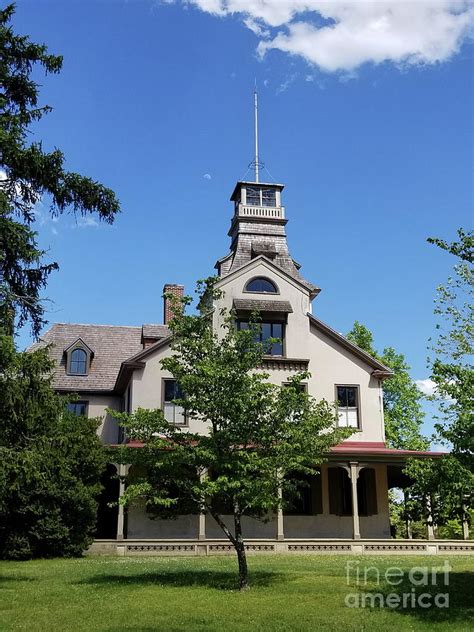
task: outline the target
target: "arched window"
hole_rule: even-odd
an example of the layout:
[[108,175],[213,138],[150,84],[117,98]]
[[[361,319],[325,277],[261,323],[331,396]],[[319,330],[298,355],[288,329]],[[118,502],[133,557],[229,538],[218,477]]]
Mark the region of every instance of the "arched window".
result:
[[250,280],[245,287],[245,291],[249,292],[264,293],[269,293],[274,294],[278,293],[277,287],[270,279],[263,277],[257,277]]
[[71,352],[69,368],[69,373],[76,375],[87,375],[87,355],[86,351],[80,348],[76,348]]

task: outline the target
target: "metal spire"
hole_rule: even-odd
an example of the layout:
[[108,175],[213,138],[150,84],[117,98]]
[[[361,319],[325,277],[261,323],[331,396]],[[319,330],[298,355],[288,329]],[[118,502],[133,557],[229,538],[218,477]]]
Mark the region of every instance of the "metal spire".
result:
[[259,184],[259,174],[260,170],[265,166],[259,159],[258,127],[258,101],[257,84],[255,79],[254,96],[254,118],[255,150],[255,156],[253,161],[249,164],[249,168],[253,167],[255,172],[255,182]]
[[259,168],[258,145],[258,97],[256,81],[255,80],[254,99],[254,105],[255,127],[255,158],[254,163],[255,161],[255,180],[258,184],[259,180]]

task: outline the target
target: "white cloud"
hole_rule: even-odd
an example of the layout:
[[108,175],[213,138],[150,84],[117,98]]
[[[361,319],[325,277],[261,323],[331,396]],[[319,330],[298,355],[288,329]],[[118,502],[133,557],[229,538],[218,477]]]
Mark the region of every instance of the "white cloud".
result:
[[93,217],[89,216],[81,216],[77,218],[76,222],[76,226],[80,228],[98,227],[100,225],[99,224],[98,220]]
[[416,380],[415,383],[418,387],[425,395],[430,396],[435,394],[436,392],[436,385],[434,381],[428,378],[426,379]]
[[374,0],[367,1],[349,0],[183,0],[185,5],[194,5],[203,11],[219,17],[235,16],[260,39],[257,50],[260,57],[273,49],[299,56],[326,72],[352,71],[365,63],[379,64],[385,62],[391,62],[401,66],[431,64],[448,60],[459,51],[461,44],[473,34],[474,16],[474,5],[472,0]]
[[206,172],[203,176],[203,178],[207,180],[211,180],[212,178],[211,174],[207,173]]

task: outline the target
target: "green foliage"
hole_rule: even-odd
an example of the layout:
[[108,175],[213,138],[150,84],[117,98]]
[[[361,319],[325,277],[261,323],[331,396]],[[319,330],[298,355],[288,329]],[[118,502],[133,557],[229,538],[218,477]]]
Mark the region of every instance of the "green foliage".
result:
[[[187,315],[177,306],[170,326],[173,332],[172,355],[162,360],[162,366],[175,377],[186,395],[175,403],[183,406],[192,424],[201,419],[209,434],[204,435],[168,424],[161,410],[137,410],[133,415],[112,413],[118,418],[131,438],[144,442],[145,448],[138,450],[123,447],[121,460],[142,467],[143,476],[131,479],[126,492],[126,502],[142,497],[152,514],[166,516],[182,512],[183,502],[193,506],[194,510],[211,514],[234,546],[238,555],[241,587],[246,586],[246,565],[241,520],[244,515],[263,519],[281,505],[280,487],[285,495],[295,491],[295,475],[315,472],[314,468],[325,459],[331,447],[348,435],[346,430],[335,429],[335,412],[333,406],[324,401],[317,402],[300,389],[300,382],[308,375],[303,373],[290,378],[288,388],[269,383],[267,374],[260,369],[264,348],[253,340],[259,327],[256,317],[248,330],[236,330],[233,315],[221,310],[219,316],[221,325],[216,332],[208,316]],[[199,288],[200,305],[209,304],[209,295],[214,301],[221,295],[213,289],[213,280],[209,280]],[[222,517],[223,512],[233,514],[233,526],[226,525]]]
[[351,331],[347,334],[347,338],[392,370],[395,375],[384,381],[383,390],[384,416],[387,445],[392,448],[401,449],[422,450],[428,448],[428,441],[421,433],[421,427],[424,416],[421,405],[423,395],[410,376],[409,372],[410,368],[405,359],[404,355],[396,352],[394,348],[387,346],[380,355],[374,348],[373,336],[369,329],[356,321]]
[[454,267],[454,273],[445,284],[438,287],[435,305],[435,313],[438,318],[437,328],[438,336],[432,345],[433,358],[431,362],[432,378],[436,385],[436,390],[440,413],[436,427],[440,439],[452,445],[452,452],[469,472],[474,472],[474,372],[472,365],[474,350],[474,277],[472,264],[474,257],[474,234],[458,229],[458,240],[450,244],[438,239],[428,239],[432,242],[460,259]]
[[31,142],[31,125],[51,111],[51,106],[39,106],[39,86],[31,77],[38,66],[46,73],[59,73],[62,65],[62,57],[49,54],[46,46],[31,42],[28,37],[15,34],[10,24],[14,11],[14,4],[0,10],[0,137],[0,324],[9,335],[13,335],[15,316],[19,317],[17,325],[22,326],[28,319],[31,323],[33,335],[37,336],[43,324],[44,307],[40,299],[40,293],[50,273],[57,268],[57,263],[41,264],[43,254],[36,246],[35,233],[28,228],[34,218],[35,204],[48,201],[51,214],[60,214],[69,208],[81,214],[96,212],[103,221],[112,222],[119,209],[119,204],[113,192],[94,180],[65,170],[63,154],[58,148],[49,153],[44,151],[41,142]]
[[408,466],[407,472],[415,478],[415,484],[411,489],[413,511],[421,515],[429,498],[432,507],[434,522],[438,525],[445,525],[445,533],[454,520],[469,520],[472,513],[469,508],[472,504],[474,484],[474,372],[472,367],[473,349],[473,294],[474,284],[472,263],[474,258],[474,233],[458,229],[458,241],[448,243],[440,239],[430,238],[429,241],[458,258],[453,274],[444,285],[438,286],[434,312],[437,317],[437,338],[432,341],[431,378],[436,384],[435,398],[438,404],[439,412],[435,426],[436,440],[450,448],[450,454],[436,462],[416,462]]
[[80,555],[91,541],[95,525],[100,476],[104,466],[103,450],[96,433],[98,422],[84,417],[76,417],[67,412],[65,399],[55,394],[51,387],[51,365],[46,348],[29,354],[15,351],[11,336],[0,336],[0,417],[2,424],[0,439],[0,558],[21,559],[36,556]]
[[422,460],[418,459],[410,460],[405,470],[414,482],[409,489],[410,498],[409,505],[410,515],[415,519],[426,521],[428,516],[427,500],[430,504],[432,518],[435,525],[446,525],[451,520],[456,519],[460,520],[469,519],[469,515],[465,515],[464,506],[470,504],[474,480],[473,475],[464,468],[456,457],[451,454],[447,454],[439,459]]

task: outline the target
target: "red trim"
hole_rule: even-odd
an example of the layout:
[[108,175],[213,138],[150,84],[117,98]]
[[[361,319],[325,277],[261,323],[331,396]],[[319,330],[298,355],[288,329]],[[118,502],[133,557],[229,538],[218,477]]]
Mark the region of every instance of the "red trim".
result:
[[438,452],[411,450],[403,450],[391,448],[387,448],[385,442],[366,442],[346,441],[332,448],[331,449],[331,453],[336,454],[379,455],[394,456],[410,456],[414,457],[419,456],[427,457],[430,456],[439,457],[446,453],[442,452]]

